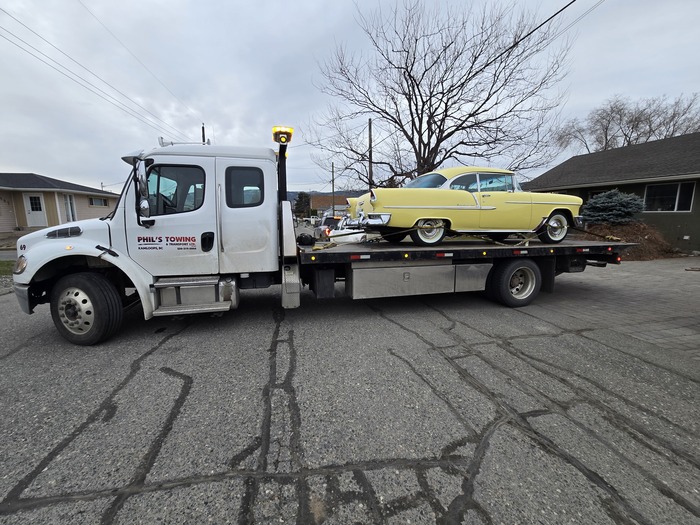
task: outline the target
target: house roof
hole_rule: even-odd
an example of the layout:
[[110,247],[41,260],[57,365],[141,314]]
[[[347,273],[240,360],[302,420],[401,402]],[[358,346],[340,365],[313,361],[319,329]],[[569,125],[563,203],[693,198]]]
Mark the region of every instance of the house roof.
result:
[[33,173],[0,173],[0,189],[7,190],[40,191],[60,191],[76,193],[81,193],[93,195],[103,195],[117,198],[116,194],[110,192],[55,179]]
[[648,182],[672,179],[688,179],[700,177],[700,132],[675,137],[573,157],[524,185],[529,190],[551,190],[610,185],[624,183]]

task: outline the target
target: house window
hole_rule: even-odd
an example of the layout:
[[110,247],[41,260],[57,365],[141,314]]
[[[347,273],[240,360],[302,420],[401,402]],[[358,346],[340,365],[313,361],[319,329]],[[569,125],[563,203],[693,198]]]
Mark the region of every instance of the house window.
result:
[[647,185],[645,193],[645,212],[676,212],[691,211],[692,207],[692,200],[695,189],[695,182],[685,182],[681,183],[675,183]]
[[102,207],[106,207],[108,206],[108,202],[106,198],[89,197],[89,205],[92,206]]
[[72,222],[77,220],[76,208],[75,207],[74,196],[71,194],[64,194],[64,205],[66,221],[68,222]]

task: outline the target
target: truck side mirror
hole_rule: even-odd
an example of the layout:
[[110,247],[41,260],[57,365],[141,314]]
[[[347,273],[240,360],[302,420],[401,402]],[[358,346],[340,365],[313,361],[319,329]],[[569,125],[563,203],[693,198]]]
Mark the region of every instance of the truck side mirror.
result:
[[138,207],[138,212],[140,216],[146,218],[150,217],[150,207],[148,199],[148,184],[146,174],[146,169],[145,162],[139,162],[137,166],[137,196],[139,204]]

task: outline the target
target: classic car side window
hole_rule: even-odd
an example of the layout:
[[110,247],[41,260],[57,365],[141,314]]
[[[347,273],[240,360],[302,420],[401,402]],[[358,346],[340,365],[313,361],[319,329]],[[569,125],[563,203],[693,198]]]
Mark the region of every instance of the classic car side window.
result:
[[480,192],[489,191],[514,191],[513,176],[509,174],[479,174]]
[[404,187],[407,188],[438,188],[442,186],[446,181],[446,177],[437,173],[429,173],[424,175],[420,176],[413,180],[407,183]]
[[450,189],[457,190],[462,190],[472,192],[477,191],[478,187],[477,175],[474,173],[459,176],[452,181],[450,185]]

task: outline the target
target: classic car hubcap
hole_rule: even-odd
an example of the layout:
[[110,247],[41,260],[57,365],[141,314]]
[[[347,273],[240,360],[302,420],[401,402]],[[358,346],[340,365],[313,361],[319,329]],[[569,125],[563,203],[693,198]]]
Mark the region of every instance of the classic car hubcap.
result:
[[558,239],[562,238],[566,235],[567,229],[567,223],[565,219],[560,215],[556,215],[549,220],[547,226],[549,236],[553,239]]
[[419,235],[427,242],[435,241],[443,235],[444,224],[442,220],[432,219],[418,221],[417,227]]
[[77,288],[72,287],[65,290],[63,296],[58,305],[58,314],[62,322],[69,331],[76,334],[84,334],[92,327],[94,320],[94,309],[90,297],[81,290]]

